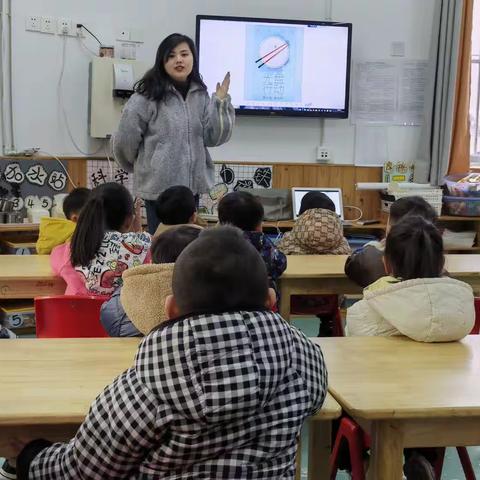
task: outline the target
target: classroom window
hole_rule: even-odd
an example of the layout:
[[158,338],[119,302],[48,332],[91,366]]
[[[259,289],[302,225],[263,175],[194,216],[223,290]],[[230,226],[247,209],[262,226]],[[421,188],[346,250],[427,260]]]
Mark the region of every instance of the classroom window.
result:
[[471,158],[471,162],[480,166],[480,0],[475,0],[474,4],[472,50],[471,83],[470,114],[471,142],[470,148]]

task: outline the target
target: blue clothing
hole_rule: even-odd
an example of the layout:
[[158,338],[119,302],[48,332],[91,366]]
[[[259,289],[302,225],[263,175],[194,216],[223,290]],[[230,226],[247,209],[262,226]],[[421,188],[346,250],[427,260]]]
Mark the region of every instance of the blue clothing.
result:
[[285,254],[278,250],[273,243],[263,232],[251,231],[245,231],[244,234],[245,238],[253,245],[260,254],[266,265],[269,281],[269,286],[275,290],[278,303],[280,297],[277,282],[277,280],[286,269],[287,265],[287,260]]
[[142,333],[137,330],[126,314],[120,300],[120,296],[121,288],[118,288],[112,295],[110,299],[101,306],[100,319],[103,326],[107,333],[112,337],[134,337],[143,336]]

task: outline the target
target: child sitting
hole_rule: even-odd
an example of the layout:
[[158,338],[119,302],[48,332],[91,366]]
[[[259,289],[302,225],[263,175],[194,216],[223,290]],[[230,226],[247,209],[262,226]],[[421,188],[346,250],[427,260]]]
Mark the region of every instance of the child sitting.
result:
[[[301,255],[322,254],[350,254],[351,250],[347,241],[343,235],[343,226],[339,217],[335,212],[335,206],[332,200],[322,192],[316,191],[310,191],[302,199],[299,212],[299,216],[291,232],[286,232],[278,246],[285,254]],[[319,336],[332,336],[335,318],[339,315],[338,310],[338,295],[309,296],[303,295],[294,295],[292,299],[291,311],[297,314],[315,314],[320,320]]]
[[[458,340],[468,335],[474,325],[475,317],[473,292],[469,284],[447,277],[442,277],[444,266],[443,244],[441,235],[435,226],[424,218],[416,215],[406,215],[391,227],[385,242],[384,267],[387,274],[364,289],[364,298],[347,310],[347,335],[358,336],[385,336],[404,335],[419,342],[441,342]],[[408,479],[436,479],[432,465],[437,459],[436,449],[406,449],[404,471]]]
[[302,199],[298,217],[292,230],[284,235],[278,247],[287,255],[294,254],[298,255],[319,254],[349,254],[351,251],[347,241],[343,235],[343,227],[340,218],[335,212],[335,206],[332,200],[328,196],[321,192],[315,191],[310,191]]
[[37,254],[50,254],[54,247],[64,244],[70,240],[73,234],[81,210],[87,201],[91,191],[87,188],[79,187],[71,191],[65,198],[63,202],[63,211],[66,218],[59,218],[45,217],[40,219],[39,232],[39,236],[36,245]]
[[159,195],[155,204],[157,217],[161,222],[155,231],[154,238],[176,225],[188,225],[197,224],[198,218],[195,197],[192,191],[187,186],[174,186],[167,189]]
[[199,236],[201,229],[195,226],[182,225],[176,226],[161,234],[153,243],[151,249],[152,264],[140,266],[126,270],[123,275],[123,287],[116,290],[110,299],[102,305],[100,317],[103,327],[111,337],[138,336],[147,334],[166,319],[164,306],[166,297],[172,293],[171,287],[174,263],[185,247]]
[[[386,275],[385,268],[383,262],[383,257],[385,246],[385,239],[379,241],[368,242],[365,246],[355,251],[347,260],[345,267],[345,273],[351,280],[363,288],[366,287],[380,278]],[[435,225],[438,217],[433,207],[425,200],[421,197],[417,196],[411,196],[398,199],[391,205],[386,232],[388,234],[390,228],[407,215],[418,215]]]
[[384,263],[388,276],[382,277],[364,290],[364,298],[347,310],[347,325],[348,335],[367,336],[381,336],[404,335],[420,342],[440,342],[458,340],[469,334],[473,327],[475,318],[473,289],[467,284],[452,278],[442,276],[444,265],[443,244],[441,234],[435,226],[421,217],[408,215],[399,222],[392,226],[386,240]]
[[141,231],[141,224],[140,207],[138,201],[135,207],[131,195],[125,187],[112,182],[103,184],[93,190],[89,199],[81,213],[71,243],[71,263],[79,273],[83,276],[88,293],[96,295],[111,295],[122,283],[122,273],[129,268],[150,262],[149,250],[151,242],[151,235]]
[[218,205],[218,215],[220,224],[230,224],[239,228],[243,231],[245,236],[261,255],[266,265],[269,278],[270,287],[275,290],[278,302],[279,294],[277,280],[286,269],[287,263],[285,255],[275,247],[271,240],[262,232],[262,223],[264,215],[264,211],[263,206],[258,198],[247,192],[241,191],[237,191],[228,194],[221,199]]
[[205,231],[181,253],[174,266],[173,295],[166,300],[166,310],[170,319],[145,337],[141,343],[132,367],[122,374],[98,396],[73,440],[68,443],[56,443],[48,447],[46,441],[37,440],[24,447],[17,460],[19,478],[65,480],[81,478],[204,479],[294,479],[297,439],[305,419],[321,407],[326,393],[327,375],[320,348],[270,310],[274,292],[269,291],[266,268],[258,252],[247,242],[239,231],[231,227],[219,227]]

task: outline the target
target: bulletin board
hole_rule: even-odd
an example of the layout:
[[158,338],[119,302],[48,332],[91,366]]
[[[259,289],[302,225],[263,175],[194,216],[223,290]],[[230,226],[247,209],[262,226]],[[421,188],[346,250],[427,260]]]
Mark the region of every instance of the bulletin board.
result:
[[[272,188],[273,176],[273,165],[247,165],[227,163],[215,163],[215,170],[214,185],[208,193],[200,196],[199,207],[199,213],[217,214],[217,205],[221,198],[229,192],[247,188]],[[87,163],[87,188],[93,188],[103,183],[110,182],[115,182],[123,185],[133,194],[133,174],[126,171],[120,167],[111,160],[100,159],[96,160],[89,160]]]
[[23,159],[11,158],[0,158],[0,197],[12,199],[14,202],[14,210],[19,211],[25,208],[32,208],[34,204],[42,206],[42,208],[50,209],[53,204],[53,199],[55,194],[66,193],[68,187],[67,164],[67,160],[57,161],[47,160],[40,158]]

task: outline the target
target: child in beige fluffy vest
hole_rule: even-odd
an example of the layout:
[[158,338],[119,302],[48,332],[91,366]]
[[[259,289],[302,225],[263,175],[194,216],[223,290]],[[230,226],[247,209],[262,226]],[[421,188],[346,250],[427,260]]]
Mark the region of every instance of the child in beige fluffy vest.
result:
[[101,320],[102,324],[110,336],[120,337],[145,335],[166,319],[164,306],[166,297],[173,292],[171,287],[174,264],[177,258],[186,246],[197,238],[202,229],[198,225],[173,227],[159,236],[152,245],[152,264],[146,264],[127,270],[123,276],[123,287],[114,292],[111,299],[102,306],[101,313]]

